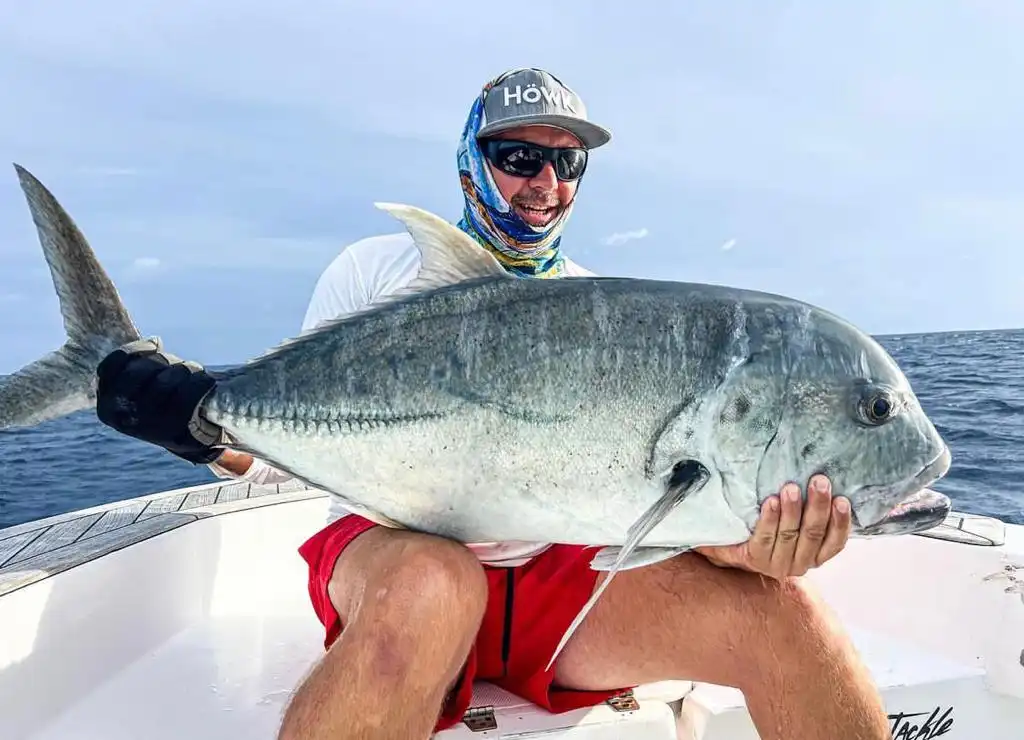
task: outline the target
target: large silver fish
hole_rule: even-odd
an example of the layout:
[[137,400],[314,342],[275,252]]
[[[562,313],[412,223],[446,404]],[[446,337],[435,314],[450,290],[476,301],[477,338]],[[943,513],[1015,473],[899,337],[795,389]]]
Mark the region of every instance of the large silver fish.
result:
[[[408,206],[379,204],[405,224],[422,253],[422,270],[409,289],[369,309],[298,337],[223,375],[202,405],[202,415],[227,431],[234,449],[246,451],[348,501],[354,510],[401,526],[468,542],[519,540],[597,545],[593,567],[611,572],[656,562],[696,546],[738,543],[750,537],[762,502],[786,484],[824,471],[851,504],[855,536],[910,533],[938,525],[950,510],[950,499],[927,488],[950,468],[950,453],[895,362],[874,339],[830,313],[790,298],[721,286],[611,277],[535,280],[514,278],[464,233],[434,215]],[[110,350],[141,336],[83,235],[48,190],[23,168],[17,168],[60,301],[68,340],[58,351],[22,369],[0,389],[0,428],[30,425],[94,405],[96,366]],[[556,655],[603,590],[599,588],[564,637]]]

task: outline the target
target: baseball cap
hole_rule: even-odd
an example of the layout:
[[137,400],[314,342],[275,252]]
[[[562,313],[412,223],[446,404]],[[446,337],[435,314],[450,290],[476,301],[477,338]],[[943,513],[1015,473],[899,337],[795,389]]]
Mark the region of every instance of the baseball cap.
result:
[[549,125],[564,129],[574,134],[588,150],[600,147],[611,139],[610,131],[588,120],[585,106],[577,94],[554,76],[544,70],[533,68],[517,68],[504,73],[495,80],[485,95],[483,120],[477,136],[481,138],[524,125]]

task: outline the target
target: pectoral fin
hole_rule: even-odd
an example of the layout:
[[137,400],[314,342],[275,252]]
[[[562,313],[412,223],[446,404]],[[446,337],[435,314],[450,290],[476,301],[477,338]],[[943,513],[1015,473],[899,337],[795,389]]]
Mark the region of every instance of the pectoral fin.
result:
[[[691,550],[689,547],[676,548],[658,547],[639,547],[621,562],[618,570],[627,570],[657,563],[671,558]],[[598,571],[609,571],[619,559],[624,548],[608,546],[601,549],[594,557],[591,562],[591,569]]]
[[[550,670],[552,664],[618,571],[631,566],[624,566],[630,560],[644,538],[670,513],[690,495],[701,489],[711,477],[706,467],[696,460],[685,460],[675,465],[669,479],[666,491],[629,529],[626,543],[616,552],[616,556],[610,567],[608,575],[583,607],[566,631],[551,657],[545,670]],[[650,562],[666,559],[667,555]],[[600,552],[595,559],[602,557]],[[669,548],[650,548],[661,550]]]

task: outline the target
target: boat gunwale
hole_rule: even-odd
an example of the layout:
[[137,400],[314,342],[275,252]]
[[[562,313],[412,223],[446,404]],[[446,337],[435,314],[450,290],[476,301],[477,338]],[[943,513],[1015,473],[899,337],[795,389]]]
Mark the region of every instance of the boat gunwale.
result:
[[257,484],[244,481],[227,480],[183,487],[106,503],[25,522],[0,529],[0,598],[11,593],[107,555],[197,521],[258,508],[326,497],[326,493],[295,481],[276,484]]
[[[327,493],[294,480],[275,484],[260,484],[228,479],[168,490],[75,510],[10,526],[0,530],[0,597],[130,546],[200,520],[263,507],[326,497]],[[1000,546],[1005,542],[1006,523],[992,517],[951,510],[944,522],[929,530],[913,535],[975,546]],[[118,517],[124,518],[124,524],[115,524]]]

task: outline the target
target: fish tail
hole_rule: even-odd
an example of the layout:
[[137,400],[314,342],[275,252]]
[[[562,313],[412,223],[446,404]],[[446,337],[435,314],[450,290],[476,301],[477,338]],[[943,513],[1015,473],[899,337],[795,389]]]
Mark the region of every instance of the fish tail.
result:
[[53,195],[30,173],[19,165],[14,165],[37,230],[58,298],[67,339],[61,347],[25,366],[0,383],[0,429],[31,426],[94,406],[96,397],[96,368],[104,357],[119,346],[142,338],[112,283],[84,236]]

